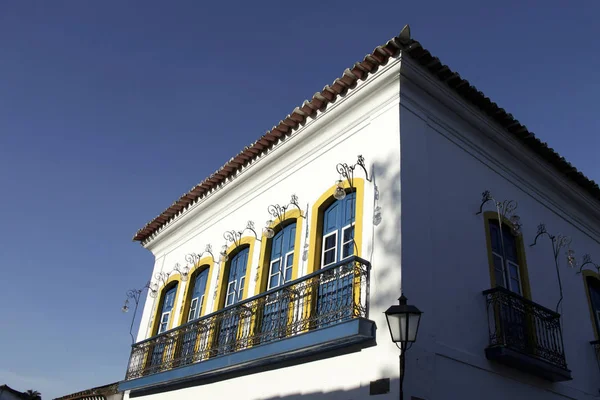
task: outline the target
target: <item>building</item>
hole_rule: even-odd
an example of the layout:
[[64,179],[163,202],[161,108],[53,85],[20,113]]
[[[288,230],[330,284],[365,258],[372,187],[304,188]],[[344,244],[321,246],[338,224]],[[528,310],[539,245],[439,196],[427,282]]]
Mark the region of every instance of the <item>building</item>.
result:
[[139,330],[125,378],[120,385],[126,396],[153,400],[208,398],[241,399],[326,399],[399,398],[399,352],[389,335],[384,312],[403,292],[423,313],[417,341],[407,353],[404,393],[410,399],[593,399],[600,393],[600,370],[596,353],[599,330],[600,188],[538,139],[520,123],[423,48],[406,26],[399,35],[376,49],[292,113],[137,232],[134,239],[156,256]]
[[70,394],[54,399],[55,400],[123,400],[123,392],[118,391],[118,386],[119,382],[115,382],[107,385],[100,386]]
[[0,385],[0,400],[31,400],[31,398],[28,394],[24,392],[20,392],[12,388],[5,384],[4,385]]

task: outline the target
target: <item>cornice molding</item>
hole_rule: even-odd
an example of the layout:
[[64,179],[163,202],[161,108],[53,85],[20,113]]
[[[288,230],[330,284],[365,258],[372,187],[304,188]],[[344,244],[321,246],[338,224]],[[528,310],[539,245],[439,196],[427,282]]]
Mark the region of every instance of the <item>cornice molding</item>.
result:
[[[159,229],[141,244],[156,255],[165,251],[165,247],[158,242],[170,242],[169,238],[177,233],[181,229],[185,229],[188,233],[196,228],[186,226],[188,222],[197,218],[199,213],[206,212],[215,202],[220,201],[229,193],[259,174],[272,163],[296,150],[299,141],[307,140],[316,133],[320,134],[341,116],[356,107],[364,104],[364,100],[373,95],[379,94],[381,88],[396,86],[393,95],[383,99],[367,111],[357,116],[352,122],[336,132],[329,134],[324,144],[329,144],[359,127],[380,113],[392,103],[398,104],[399,100],[398,90],[399,86],[401,57],[392,59],[372,75],[332,103],[322,112],[318,112],[315,118],[310,120],[285,140],[281,140],[270,150],[255,160],[206,196],[200,199],[186,209],[181,211],[179,215]],[[312,151],[299,156],[297,160],[290,162],[288,169],[299,163],[306,164],[307,160],[316,158],[321,153]],[[266,178],[253,184],[246,193],[254,192],[267,180]],[[211,219],[220,219],[223,215],[217,210]],[[220,204],[219,209],[227,208]],[[271,178],[269,186],[273,186]],[[244,197],[243,193],[236,197]],[[210,221],[204,220],[202,225]]]
[[[469,153],[486,164],[501,176],[513,183],[518,182],[517,187],[577,227],[598,242],[600,242],[600,205],[596,199],[592,197],[557,171],[540,156],[526,148],[506,131],[475,107],[469,104],[415,62],[405,57],[401,70],[401,105],[409,109],[425,121],[434,129],[440,133],[446,132],[452,135],[453,141]],[[503,156],[510,157],[513,162],[508,167],[498,159],[498,154],[494,154],[469,133],[454,127],[423,104],[410,88],[410,84],[414,85],[441,105],[461,118],[475,129],[487,143],[504,151]],[[522,174],[514,166],[531,171],[542,178],[541,182],[533,183],[522,178]],[[590,225],[591,216],[596,220]],[[408,81],[409,85],[403,86],[403,82]]]

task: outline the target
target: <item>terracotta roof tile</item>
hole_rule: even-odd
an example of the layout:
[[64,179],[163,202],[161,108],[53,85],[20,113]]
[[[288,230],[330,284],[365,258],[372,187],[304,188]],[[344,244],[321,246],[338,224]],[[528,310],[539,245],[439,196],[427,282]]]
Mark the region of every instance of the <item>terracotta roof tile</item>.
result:
[[217,171],[197,185],[136,233],[133,240],[143,242],[150,238],[192,203],[204,197],[210,192],[221,185],[249,163],[261,155],[279,141],[289,135],[300,126],[304,125],[307,119],[316,115],[316,110],[323,110],[340,95],[345,94],[349,88],[355,87],[358,80],[364,80],[388,62],[390,57],[396,57],[402,51],[460,95],[482,111],[517,138],[524,146],[537,153],[564,175],[588,192],[591,196],[600,201],[600,189],[596,183],[586,177],[546,144],[538,139],[513,117],[456,73],[411,38],[409,26],[405,26],[399,35],[382,46],[377,47],[361,61],[354,64],[353,69],[346,69],[341,77],[336,79],[331,86],[325,86],[322,91],[315,93],[311,99],[304,101],[301,107],[297,108],[255,142],[243,150]]

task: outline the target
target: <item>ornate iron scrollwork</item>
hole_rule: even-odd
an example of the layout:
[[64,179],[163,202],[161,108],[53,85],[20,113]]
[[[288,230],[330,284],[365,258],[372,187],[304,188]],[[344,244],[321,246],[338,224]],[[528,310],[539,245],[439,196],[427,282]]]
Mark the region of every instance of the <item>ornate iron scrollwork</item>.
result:
[[121,310],[126,314],[129,310],[129,301],[132,300],[135,304],[129,331],[132,341],[132,345],[135,341],[134,337],[132,333],[134,323],[137,312],[138,306],[140,301],[141,295],[145,289],[150,290],[151,282],[147,282],[142,288],[138,289],[131,289],[126,292],[126,298],[123,306]]
[[597,264],[593,262],[591,256],[588,254],[584,254],[582,257],[582,263],[577,273],[578,274],[579,274],[583,273],[583,269],[587,266],[593,266],[596,270],[597,273],[600,274],[600,264]]
[[241,240],[242,236],[245,231],[251,231],[254,235],[256,240],[261,241],[255,229],[254,221],[248,221],[246,226],[243,230],[237,231],[233,230],[224,232],[223,236],[226,242],[235,244],[235,247],[237,247],[241,244]]
[[539,237],[547,237],[551,242],[554,260],[556,269],[560,295],[559,300],[556,306],[556,312],[558,312],[561,303],[563,299],[563,291],[559,265],[559,259],[560,253],[563,248],[567,248],[566,255],[567,261],[570,267],[575,267],[576,265],[575,252],[570,247],[572,240],[570,237],[563,235],[553,235],[548,232],[544,223],[540,223],[534,241],[530,246],[531,247],[535,246]]
[[354,187],[354,172],[356,167],[360,167],[363,171],[365,175],[365,179],[369,182],[373,181],[369,176],[367,169],[366,169],[364,157],[362,155],[358,155],[357,160],[355,164],[350,165],[346,163],[339,163],[336,165],[336,169],[340,176],[346,178],[350,186],[350,187]]
[[494,205],[498,214],[500,224],[502,224],[502,220],[506,219],[510,222],[512,226],[511,228],[514,234],[520,234],[522,226],[519,216],[515,213],[519,203],[513,200],[496,201],[489,190],[485,190],[482,194],[482,200],[478,212],[474,215],[480,215],[483,211],[484,206],[491,201]]

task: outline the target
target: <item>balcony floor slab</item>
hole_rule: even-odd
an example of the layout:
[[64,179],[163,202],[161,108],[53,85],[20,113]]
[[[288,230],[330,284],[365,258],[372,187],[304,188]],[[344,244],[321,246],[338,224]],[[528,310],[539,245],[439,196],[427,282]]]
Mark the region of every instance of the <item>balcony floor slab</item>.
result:
[[372,321],[362,318],[356,318],[336,325],[307,332],[269,343],[177,368],[131,380],[119,382],[119,391],[165,387],[187,381],[214,377],[219,375],[267,365],[291,359],[309,356],[318,353],[370,341],[375,339],[376,324]]

